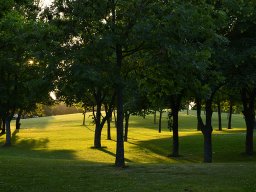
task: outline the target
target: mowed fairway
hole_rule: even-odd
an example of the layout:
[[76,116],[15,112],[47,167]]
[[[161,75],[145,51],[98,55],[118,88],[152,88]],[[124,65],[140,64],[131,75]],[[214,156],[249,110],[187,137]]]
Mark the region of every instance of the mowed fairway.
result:
[[[0,191],[94,191],[196,191],[256,191],[256,156],[248,157],[244,155],[245,131],[244,118],[240,115],[233,115],[233,130],[226,130],[227,120],[226,115],[223,115],[223,131],[216,131],[217,127],[216,114],[214,114],[213,153],[213,164],[202,164],[203,150],[203,138],[201,132],[196,131],[196,118],[193,111],[190,115],[180,112],[180,158],[171,158],[167,157],[171,152],[171,132],[166,129],[167,118],[165,113],[163,119],[163,133],[158,133],[157,126],[153,122],[153,114],[144,118],[135,116],[131,117],[128,141],[125,145],[125,155],[128,168],[124,169],[117,169],[113,167],[115,159],[115,128],[112,128],[112,140],[106,140],[106,128],[102,133],[102,144],[104,148],[100,150],[93,149],[94,126],[88,118],[85,126],[81,126],[82,120],[82,114],[76,114],[22,120],[20,132],[13,131],[13,146],[9,148],[0,147]],[[0,145],[4,144],[4,134],[0,138]]]

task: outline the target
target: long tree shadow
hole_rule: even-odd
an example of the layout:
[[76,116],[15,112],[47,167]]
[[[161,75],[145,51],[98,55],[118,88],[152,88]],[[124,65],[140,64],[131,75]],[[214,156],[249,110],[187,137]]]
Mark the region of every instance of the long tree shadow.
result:
[[[108,150],[104,147],[100,148],[94,148],[100,151],[105,153],[114,157],[116,157],[116,154]],[[128,162],[132,162],[132,161],[126,158],[125,157],[125,161]]]
[[[226,162],[256,161],[256,155],[252,156],[248,156],[244,155],[243,150],[244,152],[244,147],[245,135],[237,133],[239,134],[217,134],[212,136],[213,144],[213,162],[219,162],[228,163]],[[203,161],[203,136],[199,134],[194,135],[182,136],[180,138],[180,152],[181,156],[176,158],[170,157],[170,158],[174,159],[179,162],[196,162],[198,163]],[[171,154],[172,150],[172,138],[171,138],[152,139],[154,140],[139,141],[133,142],[135,148],[145,149],[151,152],[161,156],[165,157]],[[256,148],[256,143],[254,145]]]

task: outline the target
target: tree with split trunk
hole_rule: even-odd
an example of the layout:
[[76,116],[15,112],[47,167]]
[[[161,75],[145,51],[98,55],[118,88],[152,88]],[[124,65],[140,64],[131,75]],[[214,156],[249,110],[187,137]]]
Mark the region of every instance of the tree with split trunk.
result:
[[95,129],[94,144],[94,148],[101,148],[101,136],[102,130],[106,121],[111,118],[113,108],[114,106],[115,94],[114,94],[109,102],[109,106],[105,112],[105,117],[103,114],[102,116],[102,111],[103,101],[105,98],[105,97],[104,93],[101,93],[97,91],[95,92],[94,93],[94,97],[96,104],[96,115],[93,110],[93,114],[95,123]]
[[211,49],[212,43],[216,34],[215,22],[210,13],[212,12],[211,6],[203,3],[194,4],[190,2],[164,2],[161,8],[162,8],[161,16],[156,14],[155,25],[156,25],[154,33],[152,35],[152,41],[151,52],[147,56],[147,66],[145,80],[150,88],[155,85],[160,90],[161,96],[167,98],[173,117],[172,125],[173,131],[173,144],[171,156],[179,156],[178,116],[178,114],[181,109],[182,99],[186,97],[191,89],[196,88],[199,83],[197,76],[201,74],[204,69],[208,67],[210,56],[211,58]]
[[[98,60],[94,60],[95,54],[100,54],[96,52],[101,50],[102,43],[100,39],[98,43],[94,42],[90,44],[79,44],[80,48],[75,49],[75,53],[72,49],[64,60],[60,60],[59,69],[61,75],[59,81],[55,84],[58,88],[57,95],[59,99],[65,102],[69,105],[71,105],[79,102],[86,106],[93,106],[93,118],[95,125],[95,130],[94,141],[93,148],[101,148],[101,138],[102,130],[104,126],[106,121],[111,117],[116,95],[114,91],[113,85],[113,81],[112,77],[115,69],[111,68],[110,57],[104,54],[104,49],[102,46],[102,57],[98,57]],[[82,52],[87,52],[85,51],[91,52],[87,55],[83,55]],[[104,105],[107,106],[105,113],[104,112]],[[69,63],[68,65],[65,63]]]
[[129,121],[131,115],[143,116],[144,114],[145,108],[149,108],[150,102],[149,104],[149,99],[146,94],[147,94],[144,89],[140,89],[139,84],[139,80],[137,75],[134,71],[130,70],[126,77],[126,86],[124,90],[124,120],[125,124],[124,129],[124,141],[126,142],[128,141],[128,137]]

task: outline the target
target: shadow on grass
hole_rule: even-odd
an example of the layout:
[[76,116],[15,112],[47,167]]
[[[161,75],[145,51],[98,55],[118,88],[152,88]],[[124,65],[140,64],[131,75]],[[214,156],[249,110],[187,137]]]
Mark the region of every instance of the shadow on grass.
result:
[[[5,147],[0,148],[0,151],[1,155],[12,156],[27,157],[31,158],[50,159],[58,159],[75,160],[76,158],[75,151],[73,150],[67,150],[63,149],[59,150],[48,150],[48,143],[50,142],[48,138],[33,139],[33,138],[26,139],[22,139],[18,136],[19,130],[15,130],[12,134],[12,146],[7,148]],[[0,141],[0,145],[4,145],[4,141]]]
[[[256,155],[251,156],[247,156],[243,153],[245,146],[244,147],[245,135],[237,133],[239,134],[217,134],[212,136],[213,148],[213,162],[224,163],[237,162],[241,162],[256,161]],[[183,136],[179,138],[180,142],[180,157],[169,157],[176,161],[181,163],[188,162],[198,163],[203,161],[203,135],[195,135]],[[164,138],[143,141],[129,142],[129,143],[134,145],[135,148],[139,149],[147,149],[150,153],[154,153],[160,156],[166,157],[171,154],[172,150],[172,137],[168,138]],[[256,148],[256,143],[254,145]]]
[[[246,128],[243,129],[239,128],[241,129],[237,128],[233,128],[231,129],[224,129],[221,131],[218,132],[222,133],[220,132],[231,134],[233,133],[234,134],[240,133],[245,134],[246,132]],[[217,129],[216,131],[218,131]]]
[[[105,153],[114,157],[116,157],[116,154],[108,150],[107,149],[106,147],[103,147],[99,148],[94,148],[100,151]],[[125,161],[128,162],[132,162],[132,161],[126,158],[125,157]]]
[[[191,157],[191,154],[187,154],[187,152],[185,153],[181,148],[180,152],[180,156],[178,157],[173,157],[169,155],[172,153],[172,141],[171,136],[170,138],[166,138],[149,140],[144,141],[132,142],[127,142],[134,145],[134,147],[138,149],[139,150],[145,149],[151,153],[154,153],[160,156],[165,157],[169,159],[171,159],[177,162],[184,163],[197,163],[201,161],[200,157],[198,155]],[[158,160],[157,159],[153,161],[158,161]],[[162,160],[159,161],[160,163]]]

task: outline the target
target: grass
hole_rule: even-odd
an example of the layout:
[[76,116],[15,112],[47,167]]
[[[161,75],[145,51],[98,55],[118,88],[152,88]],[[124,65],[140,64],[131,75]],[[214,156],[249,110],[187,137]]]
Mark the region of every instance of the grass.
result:
[[[255,180],[256,172],[256,156],[248,157],[243,154],[245,138],[245,129],[244,120],[241,115],[233,115],[233,130],[227,130],[224,125],[227,125],[227,117],[223,114],[223,131],[217,131],[216,113],[212,116],[214,120],[213,145],[213,164],[202,164],[203,150],[202,145],[203,141],[202,134],[196,130],[196,117],[193,110],[190,115],[180,112],[180,151],[182,156],[178,158],[168,158],[167,155],[171,153],[171,133],[165,127],[168,121],[165,113],[163,119],[163,132],[158,134],[157,125],[153,125],[153,114],[144,118],[135,116],[131,117],[128,141],[125,145],[125,156],[129,167],[123,170],[115,169],[113,165],[115,158],[115,129],[112,128],[112,140],[106,140],[106,130],[104,129],[102,135],[102,145],[107,147],[100,150],[92,149],[94,132],[94,126],[87,120],[87,126],[81,126],[82,120],[82,114],[77,114],[57,116],[22,120],[22,127],[19,132],[13,130],[13,146],[9,148],[0,147],[0,191],[51,191],[55,192],[60,191],[149,191],[223,191],[256,191],[256,184]],[[0,138],[0,145],[4,144],[4,134]]]

